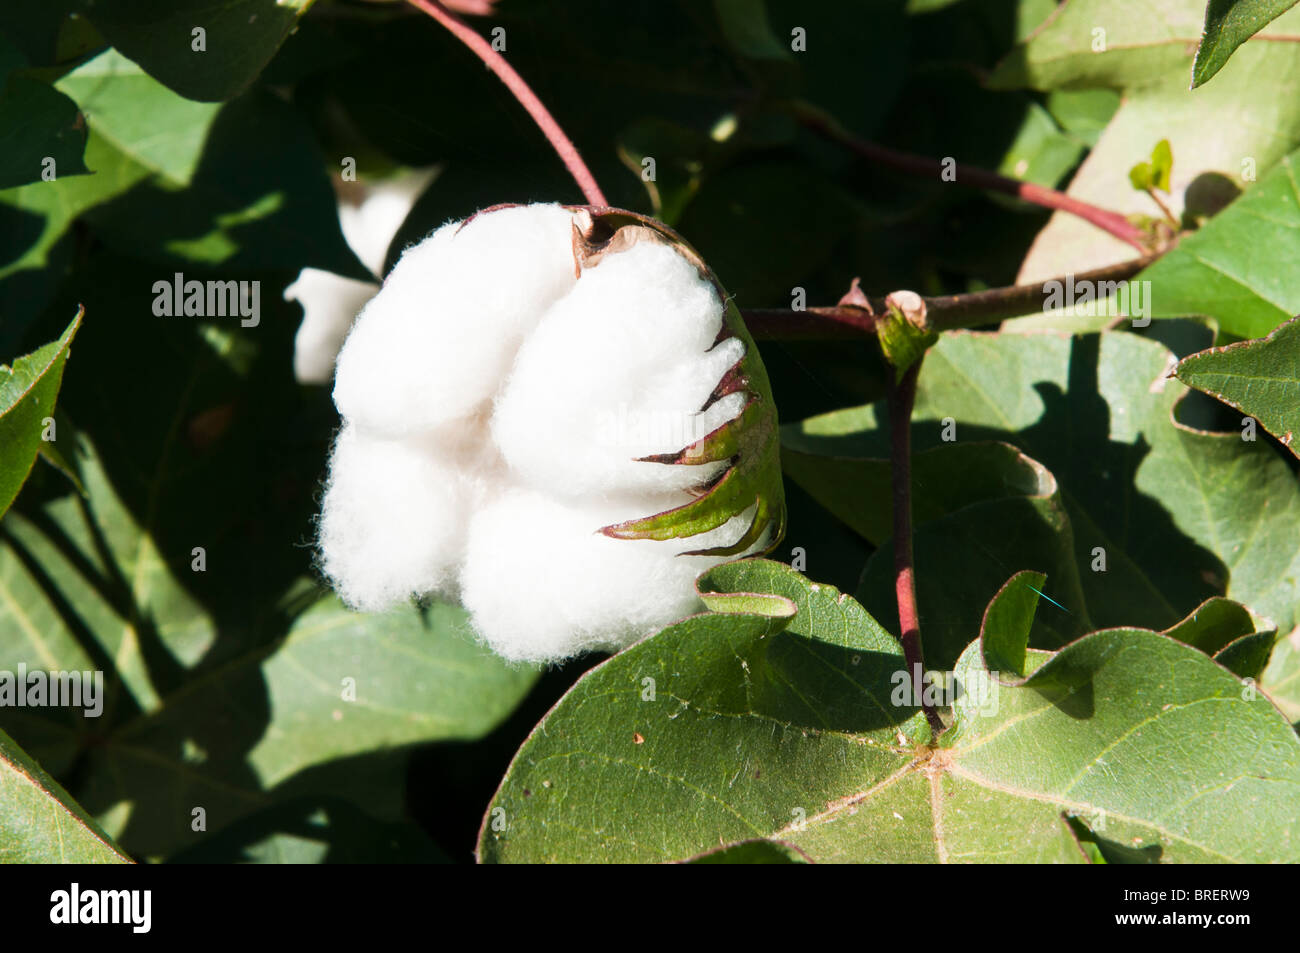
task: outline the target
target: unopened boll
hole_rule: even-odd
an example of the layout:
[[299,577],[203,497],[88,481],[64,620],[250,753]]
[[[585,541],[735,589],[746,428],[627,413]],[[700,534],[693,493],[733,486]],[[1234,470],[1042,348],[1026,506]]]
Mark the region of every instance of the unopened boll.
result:
[[767,395],[740,373],[752,344],[731,330],[719,290],[695,258],[648,226],[630,226],[606,244],[592,245],[593,218],[555,205],[501,207],[446,225],[404,252],[378,294],[363,307],[339,355],[333,396],[344,422],[331,461],[320,521],[321,567],[347,603],[368,612],[430,594],[461,600],[481,638],[508,660],[556,660],[590,649],[617,649],[703,607],[694,591],[694,578],[706,568],[774,543],[780,522],[749,532],[760,510],[783,512],[778,471],[768,500],[741,495],[728,512],[707,514],[704,531],[664,529],[659,515],[689,513],[709,504],[711,487],[726,479],[752,480],[718,432]]

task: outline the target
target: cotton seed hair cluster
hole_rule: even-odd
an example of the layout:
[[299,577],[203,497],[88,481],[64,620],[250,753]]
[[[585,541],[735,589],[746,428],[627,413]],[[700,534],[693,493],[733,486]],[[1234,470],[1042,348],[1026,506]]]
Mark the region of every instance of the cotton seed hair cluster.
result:
[[[333,399],[344,421],[332,454],[319,527],[322,568],[346,602],[362,611],[378,611],[413,597],[433,595],[461,600],[482,639],[510,660],[558,660],[588,649],[616,649],[700,608],[694,577],[714,564],[775,544],[784,516],[775,446],[775,414],[753,343],[694,254],[643,223],[608,224],[557,205],[498,207],[443,227],[406,250],[379,292],[359,314],[338,357]],[[745,426],[763,431],[760,442],[739,432]],[[741,461],[744,446],[763,446]]]
[[[336,358],[356,315],[381,288],[377,281],[361,281],[311,267],[302,269],[297,279],[284,290],[284,299],[302,303],[304,315],[295,338],[294,371],[296,380],[309,384],[327,384],[333,375]],[[338,209],[340,224],[345,240],[362,264],[376,276],[381,276],[389,245],[420,194],[435,176],[434,168],[407,171],[378,182],[351,187],[359,200],[354,202],[340,201]]]

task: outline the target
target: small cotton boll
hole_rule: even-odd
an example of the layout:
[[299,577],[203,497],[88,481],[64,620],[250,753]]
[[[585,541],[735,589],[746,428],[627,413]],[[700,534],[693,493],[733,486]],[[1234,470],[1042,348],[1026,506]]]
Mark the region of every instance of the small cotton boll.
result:
[[548,307],[573,287],[572,214],[557,205],[531,205],[483,212],[466,223],[450,223],[404,253],[379,292],[358,318],[339,358],[334,398],[341,415],[373,432],[394,437],[423,432],[470,413],[496,395],[524,336],[532,330]]
[[735,542],[749,524],[743,513],[712,532],[680,541],[615,540],[598,533],[599,527],[675,505],[672,499],[662,497],[618,504],[562,503],[534,492],[515,490],[488,504],[471,520],[466,557],[460,576],[462,604],[470,611],[474,628],[496,653],[512,661],[550,661],[566,658],[587,650],[621,648],[677,620],[705,609],[694,590],[694,577],[725,558],[676,555],[684,551]]
[[339,208],[340,223],[346,241],[363,264],[377,276],[382,276],[384,263],[390,244],[421,194],[437,174],[436,167],[414,170],[406,170],[394,176],[366,185],[360,204],[341,204]]
[[334,448],[319,527],[321,566],[336,590],[350,606],[363,611],[379,611],[412,597],[454,588],[454,569],[463,551],[469,511],[485,492],[478,481],[441,462],[427,446],[368,437],[350,425],[342,430]]
[[684,489],[706,482],[725,467],[725,462],[697,466],[638,462],[641,457],[678,452],[738,414],[747,398],[742,394],[729,395],[700,413],[724,374],[744,356],[744,343],[734,336],[714,345],[722,324],[723,306],[712,284],[701,278],[693,265],[671,247],[645,242],[606,256],[582,275],[573,291],[554,305],[523,347],[493,416],[492,434],[518,479],[532,487],[571,496],[628,489],[659,490]]
[[[295,378],[301,383],[318,384],[327,383],[333,375],[336,359],[355,317],[380,289],[379,283],[359,281],[315,268],[304,268],[296,281],[284,290],[284,300],[301,302],[304,312],[295,340],[294,363]],[[362,263],[377,277],[381,274],[388,247],[419,195],[434,177],[436,169],[410,170],[364,188],[364,197],[358,205],[339,203],[339,218],[344,238]]]
[[356,315],[379,290],[379,283],[359,281],[314,268],[304,268],[296,281],[284,290],[284,300],[300,302],[304,310],[303,318],[295,337],[294,352],[294,377],[301,383],[318,384],[328,383],[333,375],[336,358]]

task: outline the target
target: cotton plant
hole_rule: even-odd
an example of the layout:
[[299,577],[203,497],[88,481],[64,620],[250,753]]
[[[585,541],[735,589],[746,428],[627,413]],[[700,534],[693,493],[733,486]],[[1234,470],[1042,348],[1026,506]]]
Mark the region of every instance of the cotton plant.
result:
[[776,414],[765,370],[737,311],[695,251],[659,223],[631,213],[537,204],[497,207],[446,225],[405,251],[378,293],[363,306],[339,354],[333,396],[343,422],[332,453],[319,524],[320,565],[346,603],[360,611],[380,611],[416,597],[460,600],[480,637],[504,659],[554,662],[587,650],[616,650],[704,607],[695,589],[696,576],[719,563],[774,547],[784,528]]
[[436,168],[407,170],[377,182],[357,185],[338,205],[339,220],[345,240],[361,262],[375,277],[375,281],[362,281],[315,268],[303,268],[296,280],[284,290],[284,299],[301,303],[305,313],[295,338],[294,359],[294,377],[304,384],[326,384],[331,380],[337,355],[357,314],[380,289],[379,282],[389,246],[417,199],[436,174]]

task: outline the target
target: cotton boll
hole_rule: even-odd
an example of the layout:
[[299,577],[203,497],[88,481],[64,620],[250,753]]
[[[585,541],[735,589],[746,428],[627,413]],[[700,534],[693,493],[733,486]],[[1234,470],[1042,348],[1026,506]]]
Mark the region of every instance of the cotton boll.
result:
[[495,652],[510,661],[545,661],[562,659],[590,649],[618,649],[674,621],[704,609],[694,589],[695,576],[725,559],[676,555],[687,550],[737,541],[749,523],[742,515],[706,535],[668,542],[612,539],[598,532],[602,526],[680,503],[683,494],[611,504],[563,503],[533,491],[515,490],[486,505],[470,523],[466,558],[460,576],[462,602],[471,614],[473,626]]
[[284,300],[301,302],[304,311],[303,318],[295,337],[294,352],[294,377],[302,383],[319,384],[327,383],[332,378],[336,358],[356,315],[379,290],[379,283],[358,281],[315,268],[304,268],[296,281],[284,290]]
[[346,241],[363,264],[377,276],[382,276],[384,263],[389,246],[420,195],[436,175],[436,167],[416,170],[408,170],[366,186],[361,202],[357,204],[341,204],[339,210],[340,223]]
[[483,477],[473,478],[442,462],[427,444],[391,441],[367,436],[351,425],[342,430],[334,448],[319,527],[321,567],[346,603],[362,611],[379,611],[414,596],[451,589],[455,584],[454,569],[463,551],[469,511],[486,492]]
[[637,458],[680,451],[739,413],[747,397],[731,394],[700,413],[722,376],[744,356],[744,343],[735,337],[714,344],[722,324],[723,306],[712,284],[701,278],[692,264],[670,247],[644,241],[623,252],[606,255],[582,275],[573,291],[553,306],[520,351],[510,381],[497,404],[492,423],[493,436],[516,475],[529,486],[571,496],[628,489],[658,490],[685,489],[705,482],[725,467],[725,462],[698,466],[640,462]]
[[465,223],[447,224],[423,242],[407,249],[379,292],[357,320],[339,358],[334,397],[341,415],[375,433],[395,437],[426,431],[470,413],[496,395],[524,336],[532,330],[548,307],[575,285],[571,213],[556,205],[530,205],[481,213]]

